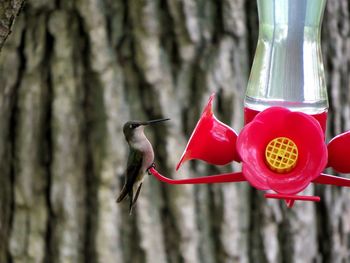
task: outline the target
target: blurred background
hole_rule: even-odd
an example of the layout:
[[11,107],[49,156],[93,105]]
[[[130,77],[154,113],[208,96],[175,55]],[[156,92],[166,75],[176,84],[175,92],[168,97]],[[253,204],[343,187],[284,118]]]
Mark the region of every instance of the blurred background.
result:
[[[350,262],[350,189],[327,186],[309,187],[305,192],[321,196],[321,203],[297,202],[293,209],[287,209],[284,202],[264,199],[262,194],[245,183],[195,186],[172,186],[166,185],[149,176],[145,180],[141,194],[132,216],[128,215],[128,200],[117,206],[114,200],[123,183],[128,149],[122,133],[122,125],[129,119],[146,120],[165,117],[171,118],[171,122],[147,128],[147,134],[155,148],[157,168],[164,174],[172,178],[191,177],[236,170],[240,167],[212,167],[196,161],[186,164],[175,174],[175,166],[210,94],[216,92],[215,113],[219,119],[239,131],[243,124],[243,99],[258,36],[258,20],[256,0],[29,0],[16,20],[11,34],[0,52],[0,262],[92,263],[133,262],[163,263],[259,262]],[[350,129],[350,0],[328,0],[322,30],[322,45],[330,103],[328,138]]]

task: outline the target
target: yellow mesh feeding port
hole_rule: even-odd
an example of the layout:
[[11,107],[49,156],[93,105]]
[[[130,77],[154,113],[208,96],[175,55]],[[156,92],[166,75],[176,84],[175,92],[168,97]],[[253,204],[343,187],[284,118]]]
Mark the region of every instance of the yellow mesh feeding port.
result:
[[265,150],[265,156],[267,164],[271,170],[280,173],[285,173],[289,172],[296,166],[298,158],[298,149],[295,143],[291,139],[284,137],[279,137],[270,141],[267,146]]

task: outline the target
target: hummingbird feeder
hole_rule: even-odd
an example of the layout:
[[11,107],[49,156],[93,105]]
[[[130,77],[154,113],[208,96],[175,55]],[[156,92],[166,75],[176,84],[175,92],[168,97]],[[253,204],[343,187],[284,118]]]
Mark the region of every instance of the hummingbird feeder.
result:
[[350,173],[350,131],[340,134],[326,144],[325,139],[328,105],[327,91],[320,42],[320,31],[326,0],[306,0],[302,1],[288,0],[257,0],[259,17],[259,37],[246,93],[244,108],[245,126],[238,135],[232,128],[218,120],[213,113],[212,106],[215,95],[211,96],[192,134],[184,152],[176,168],[177,171],[184,162],[193,159],[199,159],[214,165],[224,165],[234,161],[242,163],[242,171],[224,174],[176,180],[162,176],[153,166],[148,171],[161,181],[171,184],[192,184],[238,182],[246,181],[259,190],[266,191],[265,197],[285,200],[288,207],[292,207],[296,200],[309,201],[320,201],[319,196],[307,196],[298,194],[311,183],[350,187],[350,179],[326,174],[322,171],[329,167],[340,173]]

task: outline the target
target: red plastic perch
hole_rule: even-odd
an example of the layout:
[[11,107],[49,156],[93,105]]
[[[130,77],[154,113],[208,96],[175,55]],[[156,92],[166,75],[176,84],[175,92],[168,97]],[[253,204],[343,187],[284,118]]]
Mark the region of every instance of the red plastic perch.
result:
[[294,203],[296,200],[305,201],[319,202],[320,201],[320,197],[316,196],[309,196],[293,195],[281,194],[269,193],[264,194],[265,198],[274,199],[280,199],[285,200],[286,203],[288,207],[289,208],[293,207]]
[[321,184],[334,185],[339,186],[350,187],[350,179],[342,177],[330,175],[322,173],[322,174],[315,179],[314,178],[313,183]]
[[294,195],[280,194],[270,193],[266,193],[265,196],[265,198],[281,199],[288,200],[292,200],[309,201],[318,202],[320,201],[320,197],[316,196],[308,196]]
[[242,172],[229,173],[223,174],[206,176],[202,177],[195,178],[179,179],[171,179],[166,177],[162,175],[153,167],[150,167],[148,171],[158,179],[163,182],[170,184],[201,184],[218,183],[237,182],[241,182],[246,181],[245,177],[243,176]]

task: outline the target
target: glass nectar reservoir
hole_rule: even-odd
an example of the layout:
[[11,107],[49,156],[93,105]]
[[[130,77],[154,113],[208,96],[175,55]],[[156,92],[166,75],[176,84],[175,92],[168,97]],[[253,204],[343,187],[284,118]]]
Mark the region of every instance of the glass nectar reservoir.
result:
[[326,0],[257,0],[259,16],[259,35],[258,42],[245,98],[245,118],[247,123],[259,112],[271,106],[282,106],[294,111],[299,111],[315,116],[319,121],[322,127],[325,127],[328,105],[327,91],[320,42],[321,26]]

